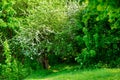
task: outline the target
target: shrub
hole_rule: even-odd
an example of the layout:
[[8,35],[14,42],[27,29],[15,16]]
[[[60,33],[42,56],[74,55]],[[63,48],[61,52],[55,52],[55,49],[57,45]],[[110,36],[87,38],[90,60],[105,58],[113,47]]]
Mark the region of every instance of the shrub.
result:
[[[84,10],[80,12],[80,16],[81,21],[79,21],[82,26],[81,30],[80,31],[82,30],[84,34],[81,36],[84,42],[85,46],[83,47],[82,48],[80,53],[76,59],[81,65],[82,62],[83,66],[88,66],[93,64],[94,65],[100,63],[109,65],[109,66],[109,67],[113,67],[113,65],[115,65],[114,67],[115,67],[119,64],[118,63],[117,61],[113,62],[115,60],[119,58],[120,57],[119,52],[120,52],[119,45],[120,40],[119,35],[119,23],[120,21],[119,16],[120,18],[119,12],[120,6],[117,5],[118,1],[114,0],[116,1],[109,2],[106,0],[103,3],[103,0],[93,0],[95,1],[88,0],[88,4]],[[91,54],[92,52],[92,56],[90,56]],[[112,65],[109,64],[114,64]]]

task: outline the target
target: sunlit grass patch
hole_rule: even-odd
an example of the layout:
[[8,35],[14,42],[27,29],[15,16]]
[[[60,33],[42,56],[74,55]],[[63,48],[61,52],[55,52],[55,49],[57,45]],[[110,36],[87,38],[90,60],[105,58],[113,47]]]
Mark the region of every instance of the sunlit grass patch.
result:
[[109,69],[105,68],[99,69],[91,69],[93,70],[89,69],[83,70],[79,69],[75,66],[63,65],[65,66],[58,66],[51,69],[47,71],[45,70],[41,70],[33,72],[34,73],[25,79],[26,80],[120,80],[120,69]]

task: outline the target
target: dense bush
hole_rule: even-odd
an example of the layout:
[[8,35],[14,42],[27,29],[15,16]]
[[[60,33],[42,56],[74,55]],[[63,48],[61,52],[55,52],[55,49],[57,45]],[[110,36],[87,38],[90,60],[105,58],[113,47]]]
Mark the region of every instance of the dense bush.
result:
[[118,61],[120,56],[119,54],[120,52],[119,44],[120,40],[119,35],[120,34],[119,31],[120,20],[119,17],[120,17],[119,13],[120,13],[119,9],[118,1],[114,1],[110,2],[107,1],[103,2],[103,0],[98,0],[90,1],[88,0],[89,2],[87,6],[80,14],[80,19],[81,19],[80,23],[82,24],[82,30],[84,34],[84,35],[81,36],[85,44],[85,47],[82,47],[81,53],[80,54],[76,59],[83,67],[88,66],[86,67],[93,65],[93,64],[97,66],[97,64],[101,63],[107,67],[114,67],[120,64],[116,61]]
[[[52,55],[55,56],[59,56],[62,60],[64,57],[68,57],[68,61],[70,60],[69,58],[75,58],[72,56],[77,56],[73,53],[75,52],[76,54],[76,48],[75,48],[73,40],[74,40],[74,33],[78,24],[77,22],[74,17],[79,9],[79,4],[77,3],[71,2],[68,4],[67,5],[66,1],[60,1],[58,0],[50,2],[46,0],[38,1],[30,0],[30,2],[28,2],[28,6],[27,10],[29,15],[22,19],[19,35],[18,33],[11,41],[11,46],[15,46],[11,48],[15,54],[20,54],[16,56],[18,56],[23,54],[28,57],[32,60],[38,61],[38,63],[43,63],[41,62],[44,56],[48,57],[49,59],[53,59],[49,57]],[[51,64],[53,63],[51,62],[50,62]],[[76,22],[77,24],[75,24]],[[67,46],[64,46],[65,45]]]
[[11,52],[9,48],[8,41],[6,40],[3,45],[4,47],[4,51],[3,55],[5,56],[5,60],[6,59],[4,64],[0,65],[1,69],[1,74],[0,78],[4,80],[4,79],[7,80],[17,80],[15,79],[20,80],[26,77],[30,72],[31,71],[27,71],[30,69],[25,68],[18,60],[13,57]]
[[9,42],[17,33],[18,30],[19,32],[19,20],[16,16],[15,18],[16,11],[13,8],[13,6],[15,2],[16,1],[8,0],[10,1],[6,0],[1,0],[0,3],[0,59],[1,57],[0,62],[0,79],[5,80],[14,80],[19,79],[17,80],[24,78],[27,74],[28,76],[28,72],[27,70],[29,69],[24,68],[24,67],[17,59],[14,55],[15,54],[11,53],[11,50],[9,46],[10,43]]

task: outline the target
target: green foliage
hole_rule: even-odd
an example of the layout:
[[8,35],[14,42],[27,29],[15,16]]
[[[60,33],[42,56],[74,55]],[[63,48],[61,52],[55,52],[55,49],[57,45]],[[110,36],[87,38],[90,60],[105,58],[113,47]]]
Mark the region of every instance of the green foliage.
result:
[[2,34],[4,38],[8,38],[8,39],[13,37],[18,29],[19,25],[18,27],[19,23],[18,21],[17,18],[14,17],[15,13],[16,13],[14,9],[13,8],[14,1],[9,0],[11,1],[3,0],[0,2],[0,7],[1,5],[0,10],[0,34]]
[[[113,7],[113,3],[115,3],[115,1],[109,2],[105,1],[104,4],[102,0],[98,0],[92,1],[87,0],[80,5],[79,2],[73,1],[68,1],[68,4],[66,4],[66,1],[53,1],[51,2],[46,0],[36,1],[31,0],[29,1],[16,1],[19,6],[14,9],[18,11],[17,11],[19,18],[21,14],[25,13],[22,18],[23,18],[20,23],[21,23],[20,31],[11,41],[11,46],[15,47],[11,47],[13,51],[12,53],[18,54],[20,55],[24,54],[26,56],[30,57],[31,61],[33,58],[33,60],[38,61],[37,59],[44,55],[44,54],[48,56],[51,61],[52,56],[50,55],[57,56],[58,56],[63,59],[67,57],[67,61],[71,61],[71,55],[73,59],[74,58],[76,57],[77,62],[82,63],[82,66],[88,66],[89,64],[93,65],[98,63],[101,62],[107,64],[109,64],[111,60],[108,59],[112,59],[117,58],[119,57],[115,56],[116,53],[118,56],[119,50],[119,45],[118,47],[119,39],[119,35],[119,8]],[[20,13],[18,9],[21,9]],[[102,59],[103,56],[106,59]]]
[[[35,61],[40,57],[44,55],[45,54],[50,58],[49,54],[50,55],[59,55],[59,56],[64,58],[65,57],[75,56],[77,55],[73,52],[77,50],[74,47],[74,42],[71,41],[73,41],[75,36],[73,35],[75,34],[71,33],[77,29],[74,27],[78,26],[77,20],[76,21],[74,17],[71,17],[76,15],[75,11],[76,12],[79,11],[79,7],[78,3],[70,2],[68,6],[66,3],[66,1],[58,1],[60,0],[54,1],[49,1],[45,0],[37,1],[31,0],[27,3],[26,1],[26,4],[28,4],[27,10],[28,12],[28,16],[24,17],[20,23],[21,23],[20,32],[15,37],[11,39],[11,48],[13,52],[11,53],[19,54],[19,55],[23,54],[26,56],[30,57],[30,59],[35,59]],[[23,10],[25,9],[26,11],[26,8],[22,8]],[[77,24],[75,24],[76,22]],[[38,63],[40,63],[39,61]],[[65,45],[67,46],[64,46]],[[13,46],[15,47],[12,47]]]
[[28,5],[28,3],[29,5],[28,0],[23,0],[25,1],[21,0],[15,0],[15,5],[14,3],[13,7],[16,12],[15,17],[24,18],[27,16],[28,16],[28,10],[27,12]]
[[[119,40],[120,42],[119,35],[119,21],[120,14],[119,16],[120,11],[120,7],[117,5],[118,1],[111,1],[109,2],[106,0],[103,3],[103,0],[93,0],[95,1],[87,0],[89,1],[87,6],[86,7],[82,12],[81,10],[80,17],[81,19],[80,24],[82,24],[82,28],[84,35],[82,36],[86,47],[81,49],[81,52],[76,59],[81,65],[82,62],[83,66],[83,67],[93,65],[91,64],[96,64],[100,62],[104,63],[102,64],[107,64],[107,67],[113,67],[112,65],[109,65],[116,59],[120,58],[119,57]],[[92,52],[93,56],[86,56],[86,54],[91,54]],[[117,60],[116,61],[116,64],[115,62],[114,67],[117,66],[118,65]]]
[[13,0],[3,0],[1,1],[0,2],[0,59],[1,57],[0,66],[0,72],[1,70],[0,74],[0,76],[1,74],[0,79],[11,80],[20,80],[28,75],[28,69],[24,68],[23,64],[20,63],[22,62],[17,61],[19,60],[15,58],[15,54],[14,56],[11,49],[10,50],[11,46],[8,43],[10,42],[12,38],[16,35],[19,28],[19,21],[17,20],[20,20],[16,17],[15,16],[16,12],[13,8],[13,6],[15,3],[15,1]]
[[11,52],[9,48],[8,41],[6,40],[3,45],[4,47],[4,54],[6,61],[5,59],[5,63],[0,65],[1,71],[1,75],[0,79],[11,80],[17,80],[15,79],[20,80],[28,75],[28,69],[24,68],[23,65],[14,58],[12,56]]
[[30,67],[35,70],[39,69],[42,65],[44,60],[45,55],[49,60],[49,63],[53,65],[59,63],[67,62],[74,63],[74,58],[79,63],[81,68],[90,67],[119,67],[120,47],[119,45],[120,41],[120,27],[119,29],[120,21],[120,10],[119,1],[117,0],[110,0],[108,3],[108,0],[67,0],[69,1],[63,0],[35,0],[1,0],[0,3],[0,59],[1,57],[0,64],[0,69],[4,69],[0,71],[0,73],[3,78],[10,79],[19,79],[23,76],[28,74],[29,73],[25,72],[29,70],[25,68],[30,68]]

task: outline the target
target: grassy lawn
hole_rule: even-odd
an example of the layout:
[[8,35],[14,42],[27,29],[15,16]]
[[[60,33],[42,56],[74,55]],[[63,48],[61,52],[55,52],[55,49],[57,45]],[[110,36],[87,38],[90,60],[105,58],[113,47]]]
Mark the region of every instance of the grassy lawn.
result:
[[81,70],[76,67],[78,66],[73,66],[63,65],[65,66],[60,66],[54,67],[47,71],[45,70],[39,70],[35,71],[29,76],[24,80],[120,80],[120,69],[104,69],[106,68],[101,69],[85,70]]

